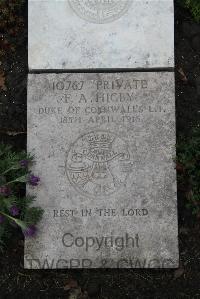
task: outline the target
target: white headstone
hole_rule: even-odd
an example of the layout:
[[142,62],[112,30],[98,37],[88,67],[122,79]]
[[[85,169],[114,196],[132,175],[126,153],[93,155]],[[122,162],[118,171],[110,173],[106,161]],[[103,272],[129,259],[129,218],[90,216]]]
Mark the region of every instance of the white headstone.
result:
[[29,68],[32,70],[65,69],[82,69],[137,68],[163,68],[174,67],[174,17],[173,0],[63,0],[29,0]]
[[25,268],[32,268],[174,268],[178,266],[176,179],[175,166],[173,160],[175,156],[175,119],[174,74],[170,72],[107,73],[49,74],[30,74],[28,82],[28,151],[34,153],[36,162],[32,171],[42,179],[39,188],[27,190],[36,197],[38,203],[45,211],[43,219],[40,224],[37,238],[26,240],[25,253]]

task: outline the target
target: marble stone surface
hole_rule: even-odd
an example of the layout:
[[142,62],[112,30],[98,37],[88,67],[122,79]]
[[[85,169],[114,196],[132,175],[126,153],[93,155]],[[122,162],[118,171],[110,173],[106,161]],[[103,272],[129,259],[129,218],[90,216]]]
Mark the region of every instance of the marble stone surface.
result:
[[174,13],[173,0],[62,0],[29,0],[29,68],[32,70],[75,69],[134,68],[163,68],[174,67]]
[[174,162],[175,152],[175,115],[174,72],[141,72],[137,73],[127,72],[123,73],[30,74],[28,80],[28,151],[34,153],[36,162],[32,168],[33,173],[40,176],[41,180],[39,187],[33,189],[29,187],[27,192],[36,196],[36,204],[40,205],[45,211],[43,219],[39,225],[39,230],[36,238],[25,240],[25,268],[131,268],[178,268],[176,175]]

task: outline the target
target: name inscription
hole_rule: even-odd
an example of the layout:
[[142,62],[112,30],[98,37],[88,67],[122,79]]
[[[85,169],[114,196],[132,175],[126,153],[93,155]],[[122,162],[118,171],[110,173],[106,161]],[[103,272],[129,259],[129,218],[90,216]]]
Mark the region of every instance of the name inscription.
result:
[[[63,124],[78,124],[85,123],[92,124],[115,123],[120,123],[124,124],[141,122],[143,114],[147,113],[152,114],[159,114],[166,113],[166,107],[146,102],[142,104],[135,104],[139,92],[148,94],[149,86],[148,80],[144,79],[137,80],[137,79],[128,80],[118,79],[110,81],[106,80],[95,80],[91,81],[75,80],[69,80],[69,76],[63,80],[48,82],[48,91],[55,93],[55,103],[50,106],[39,106],[36,112],[42,117],[52,116],[53,115],[57,117],[59,123]],[[92,85],[94,91],[92,94],[88,95],[87,91],[89,84]]]

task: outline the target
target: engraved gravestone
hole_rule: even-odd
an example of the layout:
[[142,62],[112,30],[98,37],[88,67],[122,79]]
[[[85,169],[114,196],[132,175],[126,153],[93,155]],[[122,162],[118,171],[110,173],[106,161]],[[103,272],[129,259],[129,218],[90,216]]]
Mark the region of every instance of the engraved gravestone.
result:
[[89,69],[94,68],[98,69],[109,68],[143,68],[174,67],[174,15],[173,0],[63,0],[29,0],[29,68],[33,70],[58,69]]
[[[173,160],[175,156],[175,119],[174,74],[170,72],[131,72],[127,73],[96,73],[30,74],[28,82],[28,151],[35,154],[36,163],[32,170],[41,177],[41,185],[36,189],[29,188],[29,192],[37,197],[37,204],[41,205],[45,212],[36,239],[27,239],[25,249],[25,267],[37,269],[44,268],[172,268],[178,267],[177,218],[176,187],[176,174]],[[90,9],[84,13],[83,19],[88,13],[93,22],[109,20],[125,12],[129,1],[112,15],[109,9],[105,11]],[[79,15],[81,7],[80,1],[74,1],[74,8]]]

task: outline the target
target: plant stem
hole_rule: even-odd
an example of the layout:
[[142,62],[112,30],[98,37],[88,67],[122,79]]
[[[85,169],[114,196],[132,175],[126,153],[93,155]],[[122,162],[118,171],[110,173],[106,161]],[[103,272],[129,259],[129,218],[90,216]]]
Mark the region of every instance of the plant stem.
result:
[[26,178],[25,180],[26,176],[24,175],[14,180],[8,182],[3,185],[5,186],[16,182],[25,183],[26,182]]
[[10,171],[12,170],[16,170],[19,169],[15,166],[13,166],[11,167],[2,173],[0,175],[2,176],[6,174]]
[[22,221],[19,219],[17,219],[1,211],[0,210],[0,214],[4,215],[4,216],[13,221],[23,229],[26,229],[26,224]]

